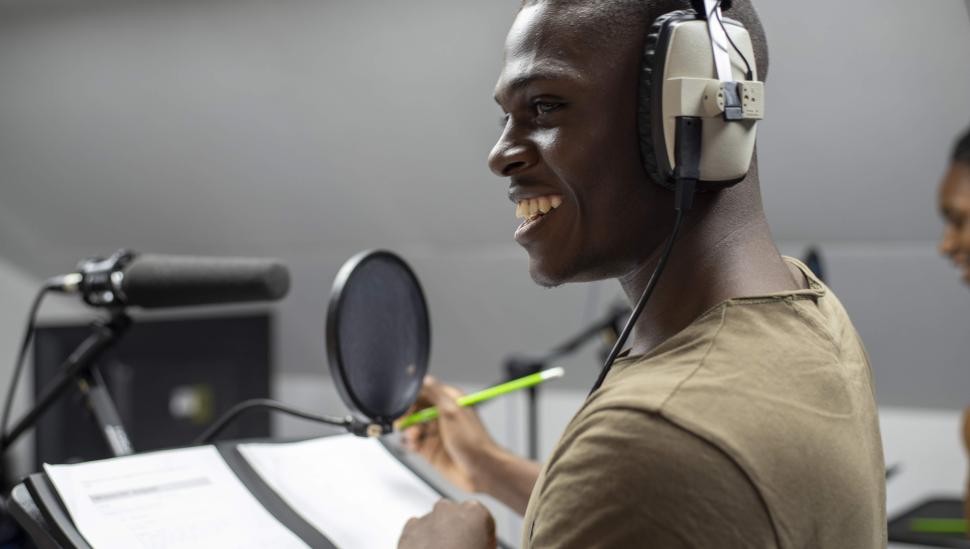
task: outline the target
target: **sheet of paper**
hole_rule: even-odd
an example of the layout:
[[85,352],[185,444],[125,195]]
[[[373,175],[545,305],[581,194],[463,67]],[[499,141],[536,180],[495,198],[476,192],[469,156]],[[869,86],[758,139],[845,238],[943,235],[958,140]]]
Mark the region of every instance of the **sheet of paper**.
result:
[[45,469],[79,531],[94,549],[243,548],[307,548],[306,544],[274,518],[252,495],[230,469],[213,446],[201,447],[152,453],[71,465],[45,465]]
[[378,441],[349,435],[340,435],[296,443],[280,444],[245,444],[239,446],[240,452],[267,483],[297,512],[341,549],[394,549],[407,519],[428,513],[441,496],[392,456]]

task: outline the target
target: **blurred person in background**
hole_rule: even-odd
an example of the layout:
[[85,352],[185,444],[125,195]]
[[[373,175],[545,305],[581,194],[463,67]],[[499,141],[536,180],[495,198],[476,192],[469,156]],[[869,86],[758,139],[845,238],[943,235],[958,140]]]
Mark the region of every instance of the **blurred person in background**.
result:
[[[960,271],[963,282],[970,285],[970,129],[957,140],[950,159],[950,165],[939,188],[938,197],[940,211],[944,221],[944,230],[939,247],[940,252],[951,260]],[[963,436],[964,444],[970,455],[970,407],[964,410],[963,425]],[[970,521],[970,474],[968,474],[965,509],[966,518]]]
[[950,161],[950,165],[939,188],[939,206],[945,225],[943,235],[939,246],[940,252],[951,260],[960,269],[963,282],[970,284],[970,129],[957,140]]

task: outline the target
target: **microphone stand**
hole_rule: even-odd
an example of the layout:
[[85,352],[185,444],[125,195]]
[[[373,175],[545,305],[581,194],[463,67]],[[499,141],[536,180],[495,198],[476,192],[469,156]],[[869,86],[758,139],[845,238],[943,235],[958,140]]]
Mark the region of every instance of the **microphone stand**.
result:
[[6,450],[49,409],[57,399],[64,395],[73,384],[77,385],[91,410],[92,416],[114,457],[133,454],[133,449],[116,407],[105,386],[103,378],[95,363],[105,352],[116,344],[127,331],[133,321],[122,309],[116,309],[107,321],[100,320],[92,323],[92,332],[61,365],[60,371],[47,385],[34,405],[0,441],[0,449]]
[[[607,315],[558,345],[545,354],[538,357],[510,356],[505,359],[503,366],[506,376],[510,380],[537,373],[548,368],[552,363],[577,351],[588,342],[598,335],[610,330],[614,340],[619,332],[619,324],[629,313],[629,309],[624,306],[616,306]],[[538,460],[539,428],[538,407],[539,385],[527,389],[527,414],[528,433],[527,437],[528,449],[528,457],[533,460]]]

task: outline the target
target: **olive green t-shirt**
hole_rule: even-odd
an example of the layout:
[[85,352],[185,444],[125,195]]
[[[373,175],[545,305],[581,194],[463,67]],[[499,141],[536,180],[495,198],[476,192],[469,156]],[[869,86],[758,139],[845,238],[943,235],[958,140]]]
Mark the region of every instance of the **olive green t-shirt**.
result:
[[601,388],[586,401],[569,425],[545,466],[532,493],[524,523],[523,548],[763,548],[866,549],[886,546],[884,467],[872,379],[865,350],[841,303],[802,263],[787,259],[805,273],[808,289],[755,297],[731,299],[710,310],[648,354],[618,360]]

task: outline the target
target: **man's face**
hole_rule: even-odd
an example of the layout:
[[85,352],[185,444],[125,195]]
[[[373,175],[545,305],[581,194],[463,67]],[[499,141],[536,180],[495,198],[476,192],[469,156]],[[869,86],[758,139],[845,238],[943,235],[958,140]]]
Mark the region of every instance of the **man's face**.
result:
[[955,161],[951,166],[940,187],[939,194],[939,204],[945,223],[944,232],[939,247],[940,251],[951,259],[957,267],[961,269],[964,282],[970,283],[970,166]]
[[609,46],[605,37],[590,36],[581,15],[553,12],[543,4],[524,8],[518,15],[506,40],[505,63],[494,96],[507,117],[503,132],[488,158],[491,170],[498,175],[510,178],[509,196],[523,220],[514,238],[530,255],[530,273],[536,282],[549,286],[570,282],[621,276],[638,267],[660,243],[671,220],[672,199],[657,186],[649,183],[640,161],[636,129],[637,79],[640,55],[639,44]]

